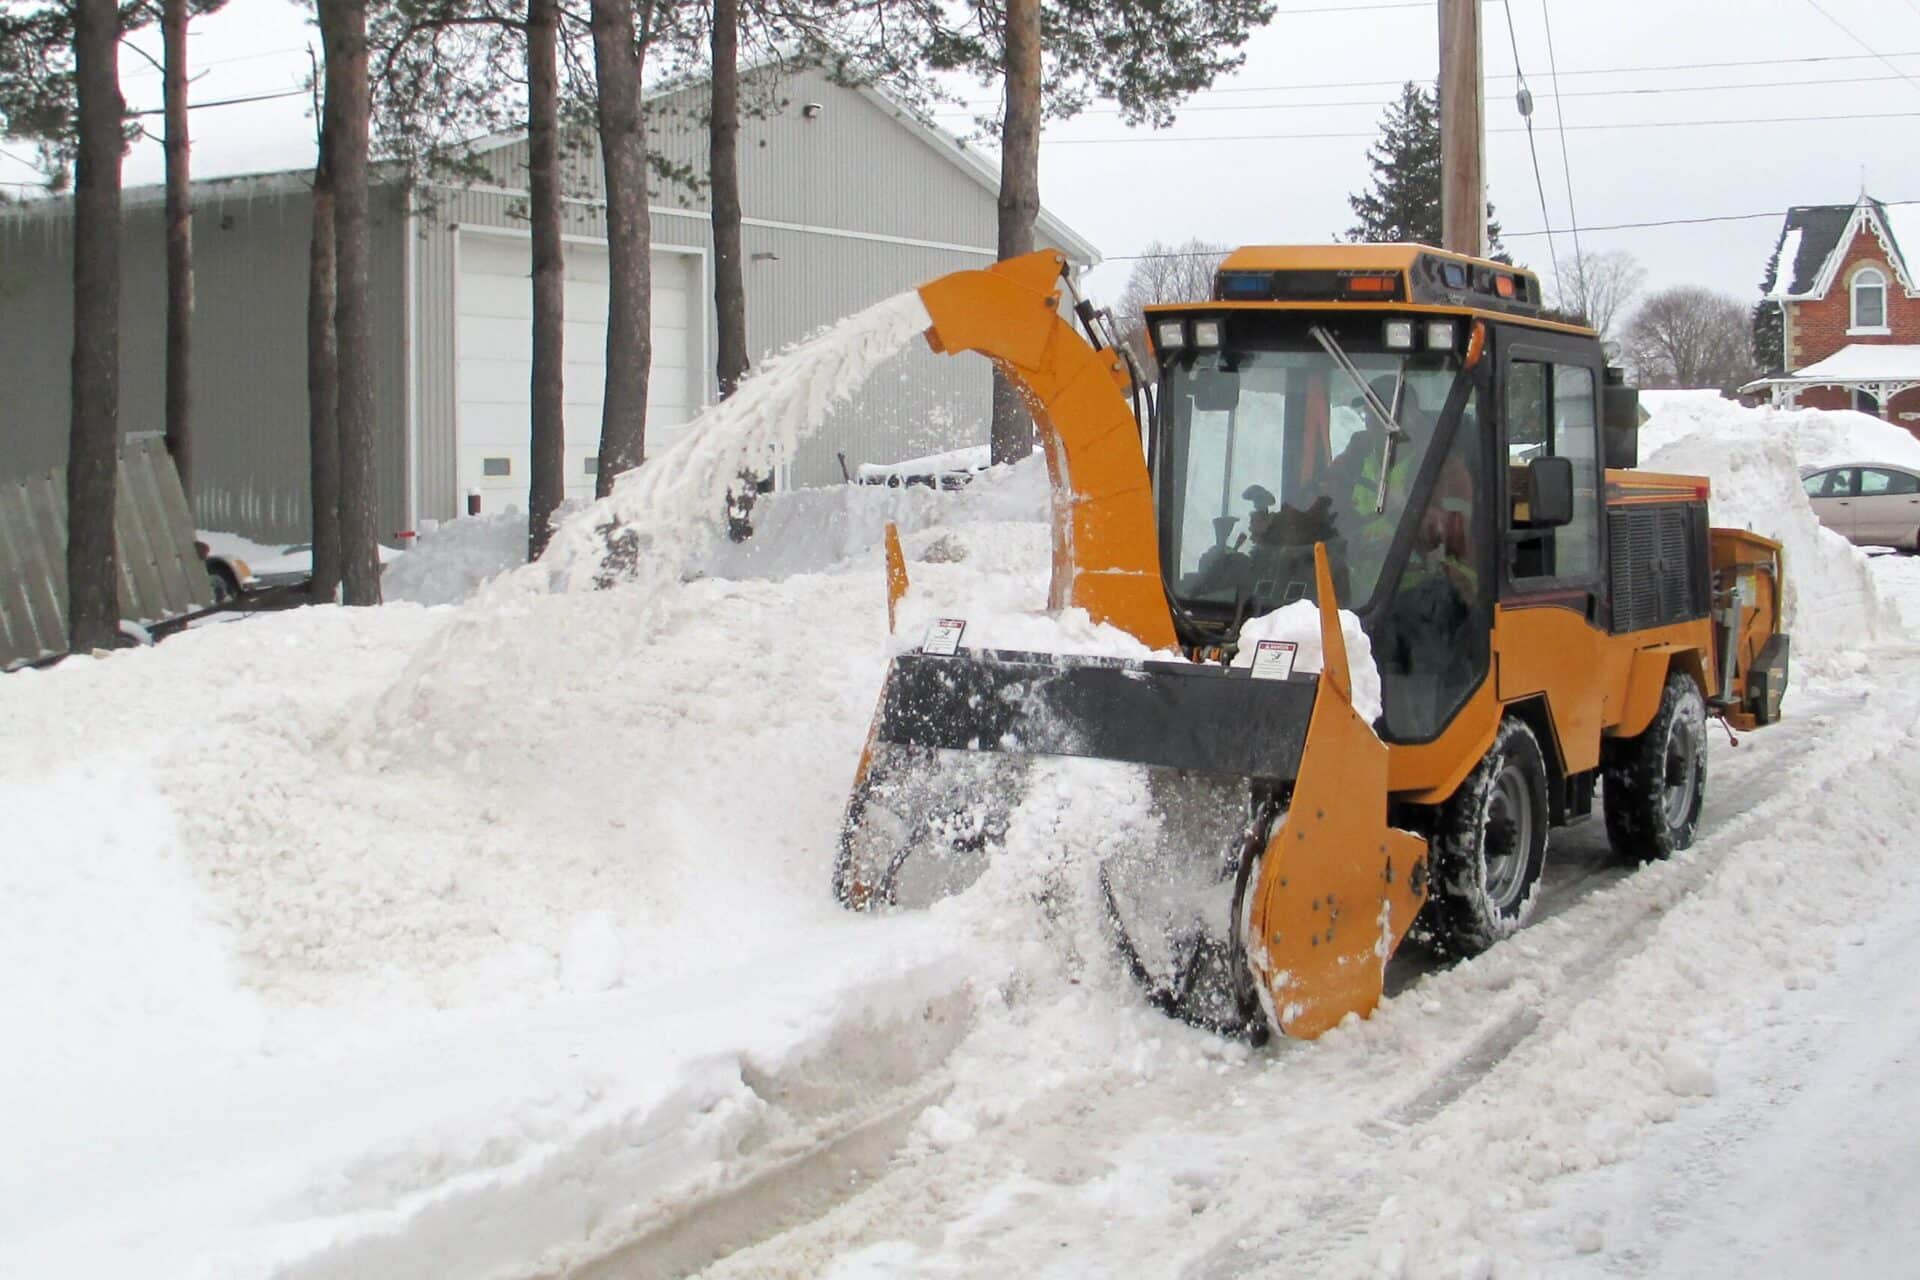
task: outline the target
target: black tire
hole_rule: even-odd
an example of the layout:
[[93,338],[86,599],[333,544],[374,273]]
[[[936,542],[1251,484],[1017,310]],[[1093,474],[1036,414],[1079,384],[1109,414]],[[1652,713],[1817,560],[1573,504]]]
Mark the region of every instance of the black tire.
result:
[[1618,856],[1646,861],[1663,859],[1692,845],[1703,803],[1707,776],[1707,735],[1705,699],[1697,683],[1684,672],[1670,672],[1656,716],[1646,729],[1634,738],[1606,742],[1603,754],[1603,803],[1609,842]]
[[1521,929],[1531,915],[1546,858],[1549,816],[1545,757],[1534,734],[1523,720],[1506,718],[1486,755],[1438,812],[1433,844],[1435,873],[1431,901],[1432,939],[1442,951],[1459,956],[1475,956]]
[[239,599],[240,591],[237,576],[234,570],[224,562],[215,560],[207,562],[207,570],[210,583],[213,605],[220,606],[229,604]]

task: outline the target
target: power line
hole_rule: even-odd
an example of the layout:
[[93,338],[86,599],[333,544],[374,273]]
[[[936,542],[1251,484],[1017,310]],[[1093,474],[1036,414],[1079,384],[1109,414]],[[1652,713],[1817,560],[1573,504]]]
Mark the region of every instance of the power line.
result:
[[[283,56],[290,54],[306,52],[306,46],[259,51],[214,59],[189,59],[190,67],[195,70]],[[124,80],[146,76],[160,75],[162,71],[150,66],[143,66],[123,74],[120,78]]]
[[[1661,95],[1762,89],[1772,91],[1787,89],[1841,85],[1873,85],[1905,80],[1904,76],[1888,75],[1759,82],[1751,81],[1721,85],[1689,85],[1564,91],[1537,96],[1537,101],[1600,97],[1657,96]],[[1380,109],[1384,103],[1378,97],[1365,99],[1235,104],[1194,103],[1179,108],[1181,115],[1196,112],[1244,112],[1354,108]],[[933,112],[935,118],[973,118],[980,112],[971,110]],[[1116,116],[1122,113],[1120,108],[1089,108],[1079,114],[1085,116]],[[1500,75],[1488,79],[1509,79],[1513,77]]]
[[1296,15],[1332,13],[1349,13],[1420,8],[1429,10],[1434,7],[1433,0],[1401,0],[1397,2],[1277,9],[1274,15],[1276,19]]
[[[1565,126],[1571,131],[1598,131],[1816,123],[1867,120],[1885,120],[1920,117],[1920,111],[1803,116],[1580,124]],[[1377,138],[1377,131],[1361,132],[1343,132],[1185,136],[1147,136],[1112,138],[1060,138],[1043,140],[1047,146],[1281,141],[1355,140]],[[1525,133],[1524,128],[1487,129],[1489,135]]]
[[[1580,229],[1590,232],[1631,230],[1780,218],[1785,217],[1788,210],[1770,211],[1752,213],[1662,219],[1591,225]],[[1920,205],[1920,199],[1878,201],[1881,206],[1890,208]],[[1541,235],[1541,231],[1502,232],[1509,237],[1529,237]]]
[[[1664,72],[1851,62],[1878,59],[1920,57],[1920,51],[1905,51],[1890,54],[1830,55],[1600,68],[1572,69],[1559,74],[1566,77],[1605,75],[1645,74]],[[1249,93],[1286,92],[1321,89],[1397,88],[1408,80],[1430,79],[1430,72],[1423,71],[1417,74],[1386,80],[1354,80],[1254,86],[1227,86],[1210,88],[1204,91],[1209,96]],[[1514,78],[1503,74],[1489,74],[1488,80],[1506,80]],[[1896,67],[1894,78],[1907,79],[1907,75]],[[1773,87],[1770,83],[1742,87]],[[1374,102],[1359,105],[1380,105]]]
[[[1831,14],[1816,0],[1805,0],[1818,13],[1869,54],[1897,72],[1901,71],[1888,58],[1880,54]],[[1920,89],[1920,80],[1916,80],[1904,73],[1899,74],[1917,89]]]
[[[240,105],[296,97],[305,97],[309,93],[305,87],[290,90],[223,99],[188,103],[188,109],[193,110]],[[164,107],[131,111],[125,113],[131,117],[155,116],[164,114]]]
[[1524,121],[1528,147],[1547,236],[1550,261],[1552,265],[1556,291],[1560,290],[1562,284],[1556,249],[1553,240],[1550,215],[1538,158],[1532,119],[1533,100],[1521,67],[1517,45],[1517,34],[1511,11],[1510,0],[1502,0],[1515,68],[1517,106]]
[[[1769,210],[1761,212],[1659,219],[1589,225],[1579,229],[1587,232],[1632,230],[1784,218],[1790,210]],[[1131,261],[1149,258],[1183,258],[1217,256],[1211,253],[1173,251],[1162,253],[1143,253],[1102,255],[1102,261]],[[1503,231],[1504,238],[1528,238],[1548,234],[1545,230]],[[1890,208],[1920,205],[1920,198],[1880,201],[1880,205]]]
[[1569,204],[1569,214],[1576,255],[1576,266],[1584,292],[1585,284],[1584,259],[1579,237],[1577,210],[1575,205],[1566,137],[1565,113],[1558,105],[1559,88],[1557,66],[1551,29],[1549,0],[1541,0],[1550,68],[1550,76],[1554,85],[1556,101],[1556,119],[1563,160],[1563,173]]

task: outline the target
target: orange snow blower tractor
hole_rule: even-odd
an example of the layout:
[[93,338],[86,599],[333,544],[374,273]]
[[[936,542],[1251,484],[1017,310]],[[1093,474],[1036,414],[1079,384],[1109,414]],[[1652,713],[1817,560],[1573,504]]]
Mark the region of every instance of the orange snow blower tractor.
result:
[[[1706,479],[1637,471],[1638,398],[1607,366],[1595,332],[1544,317],[1538,280],[1529,271],[1412,244],[1239,249],[1218,268],[1211,301],[1147,310],[1156,379],[1141,375],[1104,314],[1072,298],[1060,255],[1045,251],[923,286],[935,351],[984,353],[1026,393],[1053,485],[1051,609],[1081,608],[1165,656],[1144,660],[969,649],[956,619],[893,659],[847,809],[833,887],[844,905],[865,910],[920,904],[965,886],[1003,839],[1039,756],[1090,757],[1139,769],[1152,818],[1099,873],[1119,952],[1166,1011],[1223,1032],[1311,1037],[1380,1001],[1386,962],[1413,928],[1452,955],[1473,955],[1521,928],[1534,905],[1553,828],[1587,818],[1599,802],[1613,847],[1626,858],[1663,858],[1693,841],[1706,785],[1708,717],[1749,729],[1777,719],[1788,672],[1779,545],[1744,531],[1710,529]],[[1321,669],[1296,661],[1313,646],[1262,638],[1250,622],[1304,600],[1316,614]],[[1378,705],[1355,706],[1361,632],[1378,673]],[[890,591],[906,591],[906,569],[890,537]]]

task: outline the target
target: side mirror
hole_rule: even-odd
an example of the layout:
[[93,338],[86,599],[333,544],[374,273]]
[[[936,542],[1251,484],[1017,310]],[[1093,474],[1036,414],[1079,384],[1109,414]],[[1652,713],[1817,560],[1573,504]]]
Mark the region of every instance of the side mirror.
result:
[[1572,523],[1574,500],[1574,475],[1571,459],[1555,456],[1532,459],[1527,467],[1528,528],[1555,528]]
[[1638,434],[1644,415],[1640,408],[1638,390],[1625,384],[1623,372],[1610,366],[1606,371],[1602,403],[1604,465],[1609,468],[1631,469],[1638,465]]
[[1230,412],[1237,408],[1240,394],[1240,379],[1238,373],[1212,369],[1194,369],[1191,381],[1194,409],[1204,412]]

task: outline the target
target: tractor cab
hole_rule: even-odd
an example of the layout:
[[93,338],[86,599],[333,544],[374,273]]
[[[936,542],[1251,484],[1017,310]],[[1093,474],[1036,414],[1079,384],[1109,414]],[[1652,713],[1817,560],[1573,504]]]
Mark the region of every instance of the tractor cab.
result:
[[[1539,319],[1539,284],[1530,272],[1413,246],[1339,246],[1330,248],[1242,249],[1222,264],[1211,303],[1149,309],[1148,330],[1160,370],[1150,453],[1163,575],[1180,637],[1193,647],[1232,643],[1245,620],[1315,595],[1314,546],[1325,545],[1338,605],[1360,616],[1382,671],[1386,740],[1415,743],[1433,738],[1486,674],[1493,605],[1501,572],[1518,564],[1502,552],[1528,538],[1535,550],[1582,505],[1589,524],[1602,481],[1597,440],[1600,349],[1591,332]],[[1505,348],[1546,342],[1585,380],[1578,386],[1563,375],[1562,420],[1585,422],[1587,432],[1539,430],[1538,403],[1522,404],[1492,377]],[[1502,495],[1520,495],[1519,505],[1496,511]]]

